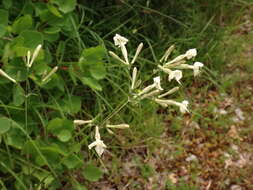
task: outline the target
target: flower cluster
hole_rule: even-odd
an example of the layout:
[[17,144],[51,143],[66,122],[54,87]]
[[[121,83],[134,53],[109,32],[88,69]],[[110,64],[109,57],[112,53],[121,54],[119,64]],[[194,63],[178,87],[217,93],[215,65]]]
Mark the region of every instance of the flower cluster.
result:
[[[173,100],[165,99],[160,99],[171,94],[177,91],[179,87],[172,88],[172,89],[164,93],[161,93],[165,90],[161,86],[161,77],[159,76],[153,78],[153,84],[147,86],[141,90],[135,89],[141,84],[137,79],[137,74],[138,70],[135,66],[132,71],[132,77],[130,91],[135,91],[139,93],[132,93],[134,94],[133,98],[139,100],[143,99],[148,98],[152,100],[162,106],[166,107],[172,105],[179,107],[180,112],[183,113],[189,112],[188,108],[188,101],[184,100],[181,102],[177,102]],[[190,49],[183,54],[178,56],[170,61],[167,60],[175,47],[174,44],[167,49],[165,53],[160,60],[161,65],[157,65],[158,69],[167,74],[168,74],[168,81],[176,80],[181,85],[181,80],[183,76],[181,69],[192,69],[195,77],[200,73],[200,68],[204,66],[203,63],[196,62],[192,65],[186,64],[186,61],[196,57],[197,53],[197,49]],[[123,60],[113,52],[109,52],[112,56],[124,64],[129,65],[128,56],[126,46],[128,39],[118,34],[114,35],[114,42],[116,46],[120,48],[124,58]],[[134,57],[131,63],[132,64],[134,63],[141,50],[143,46],[142,42],[137,49]]]
[[[179,87],[177,86],[169,90],[164,92],[164,88],[162,88],[161,81],[161,77],[157,76],[153,78],[153,83],[147,86],[142,89],[137,89],[141,84],[141,80],[137,80],[138,70],[135,66],[131,71],[131,67],[135,62],[143,47],[143,43],[139,44],[133,57],[130,62],[128,52],[126,46],[129,40],[126,38],[118,34],[116,34],[113,39],[116,47],[120,48],[123,58],[121,58],[113,52],[109,50],[109,53],[112,57],[128,67],[131,77],[131,84],[129,85],[129,89],[131,96],[129,99],[137,102],[147,98],[164,107],[172,105],[178,107],[181,113],[189,112],[188,107],[189,102],[186,100],[179,102],[169,99],[163,99],[179,90]],[[204,66],[203,63],[196,62],[192,65],[186,64],[186,61],[196,57],[197,53],[197,49],[190,49],[183,54],[178,56],[170,61],[167,60],[175,47],[173,45],[167,49],[167,50],[160,60],[160,64],[157,66],[158,70],[168,75],[168,81],[176,80],[180,84],[183,76],[182,69],[192,69],[195,77],[200,73],[200,68]],[[95,150],[99,156],[101,156],[107,147],[101,139],[98,125],[95,128],[95,141],[88,145],[89,150],[95,146]],[[124,129],[129,128],[129,124],[125,124],[111,125],[107,124],[106,128],[109,133],[113,133],[112,129]],[[89,124],[93,122],[93,120],[89,120],[85,121],[81,120],[76,120],[73,122],[77,125]]]

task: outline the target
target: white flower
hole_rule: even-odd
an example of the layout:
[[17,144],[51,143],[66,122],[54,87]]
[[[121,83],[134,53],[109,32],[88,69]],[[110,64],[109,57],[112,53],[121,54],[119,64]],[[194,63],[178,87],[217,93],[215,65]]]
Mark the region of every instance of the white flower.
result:
[[127,65],[128,64],[117,55],[113,52],[111,51],[107,52],[114,58],[122,63]]
[[162,86],[161,88],[160,80],[160,76],[153,78],[154,83],[157,89],[159,90],[163,90]]
[[115,46],[120,47],[123,45],[124,47],[128,41],[128,39],[118,34],[116,34],[113,38]]
[[58,69],[58,66],[55,66],[42,80],[42,82],[46,82]]
[[167,66],[171,64],[180,62],[184,60],[186,56],[186,54],[184,54],[177,56],[177,57],[170,61],[164,64],[164,66]]
[[193,66],[194,76],[197,76],[200,72],[200,68],[204,66],[204,64],[200,62],[195,62]]
[[137,69],[135,66],[132,73],[132,80],[131,89],[133,90],[135,87],[136,78],[137,74]]
[[88,145],[89,150],[90,149],[94,147],[95,147],[95,150],[100,157],[102,156],[100,155],[102,155],[104,151],[107,146],[105,145],[101,139],[98,126],[96,126],[95,131],[95,141]]
[[132,61],[131,62],[132,65],[136,60],[141,51],[143,47],[143,43],[140,43],[136,50],[136,52]]
[[124,58],[127,65],[129,65],[128,54],[127,50],[125,46],[128,41],[128,39],[124,38],[126,37],[121,36],[118,34],[116,34],[113,39],[114,41],[115,46],[120,47]]
[[182,77],[182,71],[178,70],[174,70],[176,71],[171,71],[169,75],[169,80],[170,82],[173,78],[174,79],[180,84],[181,84],[180,81],[180,80]]
[[[163,88],[161,86],[160,82],[160,78],[159,76],[154,78],[153,79],[154,83],[146,87],[140,92],[138,93],[137,97],[140,97],[142,95],[144,95],[141,99],[155,95],[158,93],[160,93],[158,92],[163,90]],[[158,89],[151,92],[150,91],[154,89],[154,88]]]
[[175,100],[171,100],[157,99],[158,98],[154,99],[155,102],[165,107],[167,107],[169,105],[174,105],[179,107],[181,113],[184,113],[189,112],[188,108],[187,108],[189,103],[188,102],[187,100],[184,100],[182,103],[174,101]]
[[138,93],[137,96],[140,96],[149,92],[156,87],[156,84],[152,84],[146,87],[142,90],[140,90],[142,91]]
[[74,120],[74,124],[77,125],[81,125],[88,124],[93,122],[93,120]]
[[108,128],[112,128],[123,129],[129,128],[129,125],[128,124],[124,124],[110,125],[109,124],[105,126]]
[[13,82],[13,83],[17,83],[16,80],[11,77],[5,72],[1,69],[0,70],[0,75],[1,75],[6,78]]
[[188,59],[190,59],[196,56],[197,55],[197,51],[195,47],[194,49],[190,49],[185,53],[185,57]]
[[40,50],[42,46],[40,43],[36,48],[32,56],[32,59],[31,57],[31,53],[29,50],[27,53],[27,58],[26,63],[27,61],[26,65],[27,67],[31,67],[34,61],[38,55]]
[[179,87],[175,87],[165,93],[162,94],[157,97],[160,98],[161,98],[166,96],[172,94],[178,90],[179,90]]
[[176,45],[173,45],[169,47],[164,54],[160,60],[160,62],[167,61],[168,58],[173,50],[174,50],[175,46]]
[[185,99],[182,103],[178,103],[180,110],[181,113],[184,113],[189,112],[188,107],[187,109],[189,102],[186,100]]
[[128,54],[127,50],[125,46],[126,45],[121,45],[121,50],[124,58],[127,65],[129,65]]
[[160,93],[160,90],[157,89],[152,91],[148,93],[147,93],[140,97],[140,101],[141,100],[145,98],[152,97]]

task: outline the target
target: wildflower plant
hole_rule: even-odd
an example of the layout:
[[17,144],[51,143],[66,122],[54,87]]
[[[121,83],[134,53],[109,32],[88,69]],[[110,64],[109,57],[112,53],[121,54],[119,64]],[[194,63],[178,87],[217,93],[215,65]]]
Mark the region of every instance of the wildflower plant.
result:
[[[138,89],[136,84],[138,71],[137,67],[132,67],[143,47],[143,43],[140,44],[137,49],[133,59],[129,65],[128,51],[127,53],[126,45],[129,40],[117,33],[114,38],[114,44],[121,49],[122,54],[125,60],[122,60],[119,56],[112,52],[109,52],[112,57],[124,64],[129,66],[129,71],[131,75],[131,83],[129,91],[131,92],[129,99],[137,103],[144,99],[149,99],[164,107],[168,107],[169,105],[173,105],[178,107],[181,113],[189,112],[188,107],[189,102],[186,99],[181,102],[177,102],[173,100],[167,99],[161,99],[168,96],[176,92],[179,88],[178,86],[171,89],[166,92],[162,87],[161,76],[157,76],[153,78],[153,83],[147,86],[142,89]],[[165,84],[175,79],[180,85],[183,74],[182,69],[192,69],[195,77],[200,74],[201,70],[200,69],[205,65],[200,62],[196,62],[192,65],[186,64],[188,60],[195,58],[197,54],[197,49],[190,49],[183,54],[180,55],[169,61],[170,56],[175,47],[174,45],[169,47],[161,58],[159,64],[157,64],[157,69],[161,71],[168,76],[168,80],[163,82]],[[139,82],[137,86],[140,86]]]
[[[68,181],[74,187],[79,187],[79,183],[71,173],[73,171],[80,173],[84,172],[83,177],[88,180],[95,181],[94,172],[101,173],[99,169],[93,165],[85,166],[83,154],[91,154],[102,160],[111,147],[106,134],[117,136],[119,131],[130,130],[134,127],[125,116],[119,120],[118,117],[123,110],[140,105],[143,100],[147,100],[164,107],[175,106],[183,113],[189,112],[187,100],[178,101],[167,98],[179,90],[184,69],[191,69],[196,77],[201,71],[203,64],[197,61],[193,65],[187,64],[188,60],[193,59],[197,54],[196,49],[191,49],[169,61],[170,55],[175,47],[171,46],[156,64],[154,76],[150,76],[150,81],[142,82],[142,72],[138,69],[142,62],[138,59],[144,47],[143,43],[139,44],[134,52],[129,52],[127,46],[129,40],[117,33],[113,38],[116,51],[107,51],[103,45],[87,48],[81,51],[79,58],[74,62],[61,62],[57,56],[55,63],[49,50],[40,40],[28,47],[24,45],[19,46],[24,42],[8,44],[12,47],[10,55],[20,55],[14,58],[10,57],[3,62],[3,66],[0,70],[0,82],[7,88],[13,87],[13,92],[6,92],[6,98],[1,94],[2,108],[0,118],[0,175],[7,175],[6,182],[0,181],[0,185],[8,189],[59,189],[62,180]],[[111,83],[116,85],[123,96],[121,103],[109,103],[108,93],[104,92],[104,88],[110,88]],[[121,67],[118,71],[123,73],[119,80],[129,81],[126,89],[121,88],[119,82],[106,75],[110,72],[107,65]],[[17,23],[26,23],[32,18],[28,17],[21,17]],[[174,79],[179,85],[167,90],[166,88]],[[25,35],[41,36],[37,31],[30,31]],[[14,31],[18,35],[25,34]],[[110,82],[102,82],[106,79]],[[118,56],[116,52],[121,52]],[[113,58],[109,59],[107,55]]]

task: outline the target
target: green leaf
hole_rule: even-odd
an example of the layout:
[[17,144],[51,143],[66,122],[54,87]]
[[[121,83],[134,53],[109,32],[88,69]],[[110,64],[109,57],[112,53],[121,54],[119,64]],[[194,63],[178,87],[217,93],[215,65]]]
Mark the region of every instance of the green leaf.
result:
[[27,48],[30,48],[35,49],[39,44],[43,44],[43,36],[40,32],[29,30],[25,30],[20,33],[20,36],[23,37],[24,41],[23,46]]
[[105,50],[103,46],[98,46],[89,48],[83,50],[81,57],[80,56],[79,62],[83,69],[85,70],[87,65],[91,65],[99,63],[101,63],[105,56]]
[[0,117],[0,135],[6,133],[11,128],[12,124],[12,120],[11,120],[6,117]]
[[98,168],[93,165],[89,164],[85,167],[83,174],[83,175],[87,180],[92,181],[92,182],[97,181],[103,176],[103,172]]
[[70,114],[74,114],[80,111],[81,109],[81,97],[77,96],[66,96],[68,97],[64,98],[61,104],[61,106],[63,110],[64,111]]
[[41,145],[38,140],[29,140],[25,142],[22,148],[22,153],[25,154],[29,154],[31,156],[36,157],[34,156],[38,155],[38,150],[37,152],[36,147],[40,147]]
[[82,79],[81,77],[81,82],[82,80],[83,84],[87,85],[91,88],[95,90],[102,91],[102,87],[101,86],[96,79],[95,79],[88,77],[83,77]]
[[72,11],[74,10],[77,3],[76,4],[76,0],[54,0],[53,2],[59,6],[59,10],[63,12],[63,13],[67,13]]
[[16,147],[14,148],[21,149],[23,147],[26,140],[26,137],[20,129],[16,128],[13,128],[13,127],[8,131],[7,136],[6,143],[11,146]]
[[15,106],[19,106],[23,104],[25,100],[25,93],[23,89],[20,85],[14,85],[13,92],[13,103]]
[[61,130],[57,135],[58,139],[63,142],[66,142],[70,140],[72,136],[70,131],[66,130]]
[[69,155],[68,157],[64,158],[63,163],[68,169],[73,169],[79,167],[81,167],[83,163],[81,159],[76,155],[74,154]]
[[58,27],[51,26],[53,27],[46,28],[45,27],[44,32],[48,34],[52,34],[59,33],[60,32],[60,28]]
[[47,126],[47,129],[54,134],[57,134],[62,128],[63,123],[62,125],[62,119],[58,118],[56,118],[51,120],[50,121]]
[[99,64],[95,64],[90,67],[89,70],[92,76],[93,77],[98,80],[100,80],[104,78],[105,78],[106,74],[106,70],[103,64],[104,63],[97,63]]
[[74,126],[73,121],[72,121],[65,119],[56,118],[52,120],[51,120],[48,125],[47,127],[48,131],[52,133],[53,135],[57,136],[57,137],[60,141],[65,142],[69,141],[72,135],[71,134],[74,129]]
[[62,16],[60,12],[59,12],[57,8],[50,4],[47,4],[48,10],[54,15],[61,18]]
[[1,9],[0,10],[0,16],[1,20],[0,18],[0,24],[4,26],[7,26],[8,24],[8,11]]
[[44,33],[44,40],[51,42],[54,42],[59,39],[60,36],[59,33],[49,34]]
[[30,29],[32,27],[33,21],[31,16],[30,15],[26,15],[21,17],[20,17],[16,20],[14,22],[12,28],[13,32],[18,34],[25,30]]

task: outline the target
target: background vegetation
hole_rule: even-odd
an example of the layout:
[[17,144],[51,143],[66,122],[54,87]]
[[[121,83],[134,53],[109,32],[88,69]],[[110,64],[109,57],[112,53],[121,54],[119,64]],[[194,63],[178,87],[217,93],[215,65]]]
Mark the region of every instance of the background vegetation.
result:
[[[252,115],[252,80],[249,75],[252,71],[252,5],[251,0],[213,0],[208,1],[196,0],[192,1],[186,0],[175,1],[153,0],[124,1],[112,0],[89,1],[63,0],[2,0],[0,4],[0,67],[19,82],[15,84],[1,76],[0,81],[0,188],[5,189],[159,189],[227,189],[231,188],[252,189]],[[153,77],[153,67],[169,46],[175,43],[176,47],[175,56],[191,48],[198,48],[198,60],[206,64],[202,76],[195,79],[186,76],[182,82],[182,89],[187,89],[180,92],[178,99],[187,98],[191,105],[191,113],[183,116],[174,108],[164,109],[148,101],[142,102],[140,106],[127,106],[123,111],[118,109],[128,98],[129,77],[123,66],[109,57],[106,50],[119,51],[114,47],[112,38],[117,32],[130,40],[127,46],[132,58],[138,43],[143,42],[144,48],[136,64],[141,72],[144,83]],[[115,131],[115,135],[110,135],[104,130],[100,130],[108,149],[101,159],[86,147],[93,141],[94,131],[91,126],[77,127],[72,123],[74,119],[94,119],[95,124],[117,123],[128,122],[132,127],[127,130]],[[29,50],[34,50],[38,44],[43,44],[43,49],[30,70],[26,68],[24,58]],[[49,82],[43,83],[42,78],[56,66],[60,67]],[[175,85],[168,82],[168,87]]]

